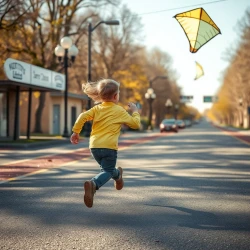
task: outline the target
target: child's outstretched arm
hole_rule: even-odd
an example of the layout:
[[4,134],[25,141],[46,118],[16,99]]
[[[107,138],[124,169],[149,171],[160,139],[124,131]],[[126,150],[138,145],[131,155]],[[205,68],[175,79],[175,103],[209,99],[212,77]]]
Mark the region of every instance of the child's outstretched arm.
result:
[[124,121],[122,122],[131,128],[134,129],[139,129],[140,127],[140,113],[139,115],[137,105],[131,102],[127,104],[129,108],[132,112],[132,115],[128,114],[128,112],[124,110],[124,112],[121,118]]
[[131,102],[129,103],[128,104],[129,109],[133,112],[138,112],[138,108],[137,108],[136,104],[135,104]]
[[73,133],[70,138],[71,143],[74,144],[78,144],[79,142],[79,134],[77,133]]
[[72,129],[73,134],[71,136],[70,140],[72,144],[78,144],[79,142],[80,137],[79,135],[85,122],[92,120],[93,120],[93,112],[94,106],[93,108],[80,114],[77,119]]

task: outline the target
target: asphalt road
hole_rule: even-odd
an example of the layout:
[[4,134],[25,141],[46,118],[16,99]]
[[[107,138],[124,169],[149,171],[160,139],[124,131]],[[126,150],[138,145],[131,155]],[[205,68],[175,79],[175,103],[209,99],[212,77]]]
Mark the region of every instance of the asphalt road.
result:
[[[188,249],[214,250],[218,249],[243,250],[250,250],[250,146],[214,127],[208,123],[204,122],[189,128],[185,129],[176,134],[165,134],[153,137],[143,141],[138,140],[136,144],[130,143],[124,144],[118,155],[118,165],[123,166],[125,186],[123,190],[119,191],[115,190],[112,180],[96,193],[93,208],[86,208],[83,202],[83,182],[90,178],[98,172],[98,166],[90,156],[52,168],[8,182],[0,183],[0,249],[55,249],[128,250]],[[63,152],[66,156],[68,151],[74,149],[72,145],[36,151],[38,155],[52,152]],[[132,141],[143,134],[132,133],[127,135],[127,140]],[[19,158],[31,157],[31,152],[19,151]]]

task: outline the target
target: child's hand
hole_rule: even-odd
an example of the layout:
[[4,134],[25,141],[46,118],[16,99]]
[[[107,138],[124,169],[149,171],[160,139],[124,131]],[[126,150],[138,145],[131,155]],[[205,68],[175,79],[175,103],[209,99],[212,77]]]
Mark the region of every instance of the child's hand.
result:
[[135,104],[131,102],[129,103],[128,104],[129,109],[133,112],[138,112],[138,108],[137,108],[136,104]]
[[74,144],[78,144],[79,140],[79,134],[75,133],[73,133],[70,138],[71,143]]

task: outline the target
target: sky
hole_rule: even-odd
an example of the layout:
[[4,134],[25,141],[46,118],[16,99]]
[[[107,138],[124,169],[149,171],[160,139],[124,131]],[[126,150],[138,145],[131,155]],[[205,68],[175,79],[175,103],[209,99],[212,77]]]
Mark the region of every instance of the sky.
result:
[[[212,104],[203,102],[203,96],[215,96],[222,83],[222,76],[229,63],[225,60],[226,50],[235,48],[238,41],[239,34],[237,26],[244,16],[247,9],[250,9],[250,0],[222,0],[218,1],[214,0],[122,0],[122,3],[127,5],[130,10],[141,18],[142,28],[142,34],[145,38],[143,45],[149,49],[156,47],[169,54],[172,59],[172,67],[178,74],[177,84],[182,88],[182,94],[193,96],[193,101],[189,104],[195,107],[201,112],[210,107]],[[176,14],[195,9],[201,7],[203,8],[220,29],[221,33],[217,35],[195,53],[189,52],[189,42],[182,28],[177,20],[173,18]],[[195,61],[202,65],[205,74],[197,80],[194,80],[196,72],[195,65]]]

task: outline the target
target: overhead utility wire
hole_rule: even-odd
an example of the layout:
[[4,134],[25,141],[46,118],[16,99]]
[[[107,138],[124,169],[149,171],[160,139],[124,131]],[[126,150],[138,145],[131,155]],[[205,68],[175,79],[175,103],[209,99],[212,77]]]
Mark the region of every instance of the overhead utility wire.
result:
[[216,0],[218,1],[214,1],[203,3],[197,4],[199,3],[192,5],[179,7],[168,9],[157,11],[144,13],[138,14],[135,15],[141,16],[139,15],[144,15],[157,13],[169,11],[174,10],[185,8],[193,7],[195,6],[209,4],[221,2],[225,1],[229,1],[227,0]]

